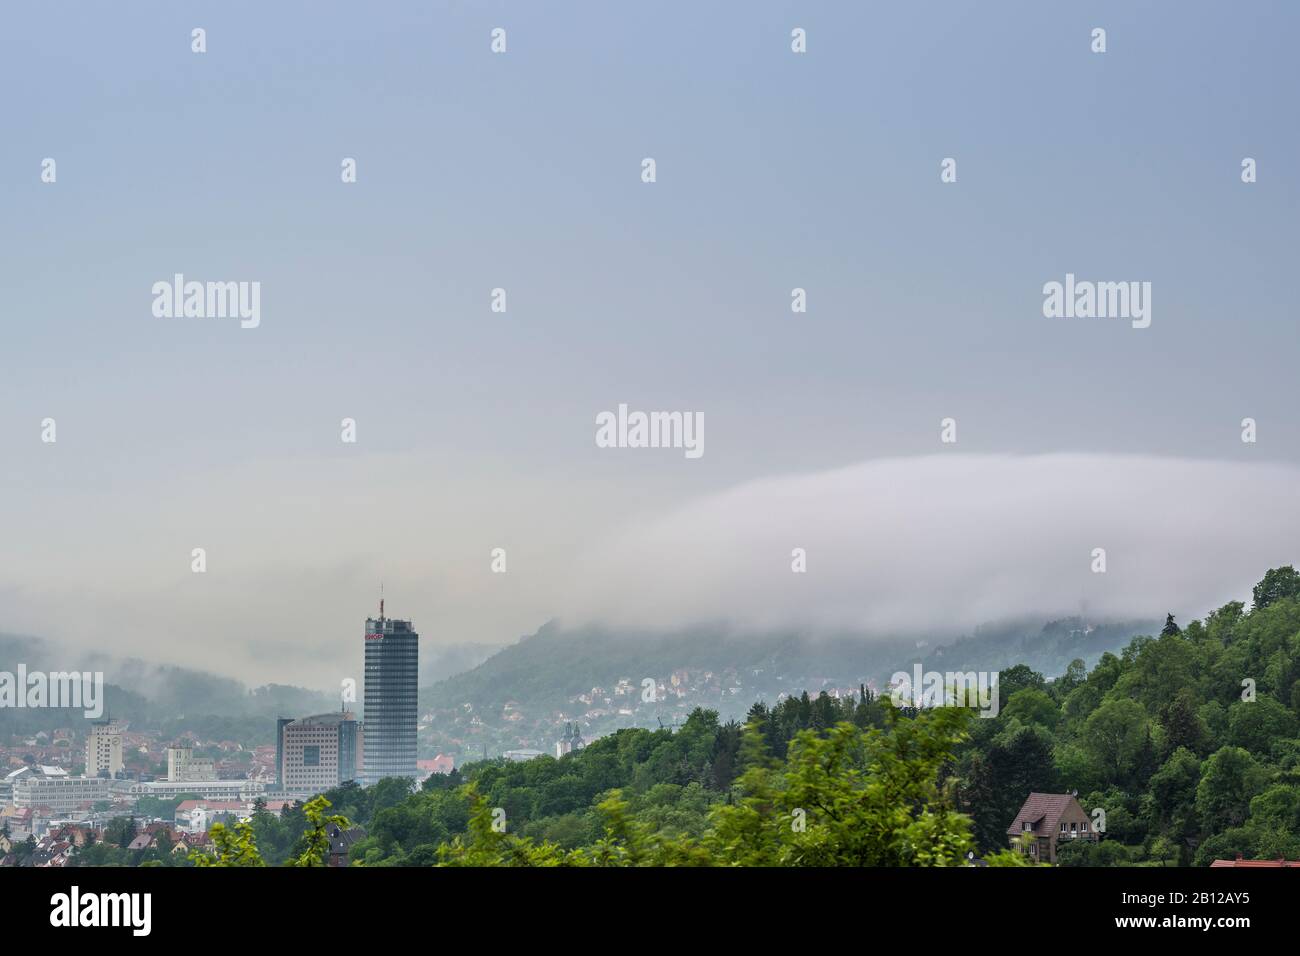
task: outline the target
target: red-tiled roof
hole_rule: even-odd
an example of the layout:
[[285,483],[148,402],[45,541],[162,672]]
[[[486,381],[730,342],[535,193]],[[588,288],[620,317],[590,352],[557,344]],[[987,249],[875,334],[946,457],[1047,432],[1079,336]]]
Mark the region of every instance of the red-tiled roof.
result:
[[1260,868],[1300,868],[1300,861],[1289,861],[1284,859],[1268,860],[1246,860],[1239,858],[1231,860],[1216,859],[1210,864],[1212,868],[1217,867]]

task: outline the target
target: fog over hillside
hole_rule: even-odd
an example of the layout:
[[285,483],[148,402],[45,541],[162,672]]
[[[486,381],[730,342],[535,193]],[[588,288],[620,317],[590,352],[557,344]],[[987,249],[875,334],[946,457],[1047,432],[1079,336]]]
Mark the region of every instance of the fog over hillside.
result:
[[[723,624],[738,632],[852,633],[865,639],[956,638],[991,620],[1145,619],[1166,609],[1188,618],[1248,593],[1261,568],[1297,562],[1300,469],[1288,465],[1096,454],[979,455],[953,449],[941,455],[870,461],[843,468],[731,483],[678,500],[670,485],[640,478],[647,495],[621,494],[618,481],[558,482],[542,475],[523,495],[501,488],[428,495],[428,470],[448,467],[393,455],[377,469],[350,462],[331,469],[249,465],[223,477],[222,490],[185,484],[154,500],[144,487],[108,512],[92,501],[61,504],[62,523],[36,529],[41,509],[13,516],[24,547],[0,556],[0,627],[56,640],[74,653],[59,665],[77,669],[102,648],[119,658],[159,660],[237,678],[251,686],[274,683],[327,688],[361,676],[363,618],[377,612],[379,581],[385,581],[389,614],[414,620],[427,663],[455,646],[511,643],[553,618],[572,628],[598,623],[616,634]],[[209,550],[206,574],[192,574],[188,550],[198,540]],[[492,574],[489,550],[499,542],[509,551],[508,574]],[[807,573],[791,572],[794,548],[805,549]],[[1092,573],[1095,548],[1106,549],[1106,574]],[[186,516],[199,502],[206,511],[197,526]],[[319,502],[333,502],[330,521],[322,523]]]
[[[838,470],[753,481],[635,524],[587,556],[567,594],[565,623],[673,627],[697,621],[724,620],[753,628],[851,629],[865,636],[955,636],[988,621],[1031,618],[1046,620],[1078,614],[1099,618],[1144,618],[1165,608],[1194,617],[1246,594],[1262,568],[1295,562],[1300,540],[1300,511],[1294,502],[1300,471],[1290,466],[1138,456],[1063,454],[1025,456],[953,454],[867,462]],[[796,547],[806,552],[806,573],[792,572]],[[1098,573],[1094,549],[1105,549],[1105,572]]]

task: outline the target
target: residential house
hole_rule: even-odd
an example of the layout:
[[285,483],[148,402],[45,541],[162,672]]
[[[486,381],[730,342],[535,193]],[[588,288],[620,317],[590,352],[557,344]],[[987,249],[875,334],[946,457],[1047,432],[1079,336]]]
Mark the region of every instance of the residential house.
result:
[[205,832],[216,822],[230,823],[246,815],[246,804],[240,801],[206,800],[184,800],[178,805],[174,815],[177,828],[189,832]]
[[333,867],[342,867],[347,866],[349,853],[353,845],[367,835],[363,827],[355,827],[345,830],[331,823],[326,830],[329,841],[329,849],[328,866]]
[[1034,792],[1030,794],[1006,832],[1011,840],[1019,840],[1032,858],[1040,862],[1055,863],[1058,845],[1062,841],[1084,839],[1096,842],[1100,836],[1075,796],[1071,794],[1050,794]]
[[182,832],[177,834],[177,839],[171,852],[186,857],[190,851],[195,849],[205,852],[211,852],[215,851],[215,846],[207,832],[195,833]]

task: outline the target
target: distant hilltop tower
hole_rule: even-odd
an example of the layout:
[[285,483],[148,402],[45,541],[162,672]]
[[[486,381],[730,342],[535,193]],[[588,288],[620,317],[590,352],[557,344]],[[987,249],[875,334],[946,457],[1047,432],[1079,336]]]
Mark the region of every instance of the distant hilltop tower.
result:
[[381,595],[379,618],[368,618],[365,623],[363,781],[367,786],[387,777],[417,778],[417,742],[418,633],[413,630],[411,622],[387,618],[384,613],[384,602]]

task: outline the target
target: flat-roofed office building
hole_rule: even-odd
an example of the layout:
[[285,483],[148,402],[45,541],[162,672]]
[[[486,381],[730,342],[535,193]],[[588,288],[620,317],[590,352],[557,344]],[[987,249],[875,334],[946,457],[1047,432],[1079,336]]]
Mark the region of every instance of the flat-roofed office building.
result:
[[278,749],[278,781],[281,789],[285,794],[310,795],[320,793],[359,777],[364,751],[362,728],[353,713],[345,711],[280,721]]
[[39,766],[15,777],[12,798],[14,806],[18,808],[46,808],[56,814],[70,814],[91,808],[96,803],[111,801],[114,795],[116,782],[108,777],[71,776],[61,767]]

